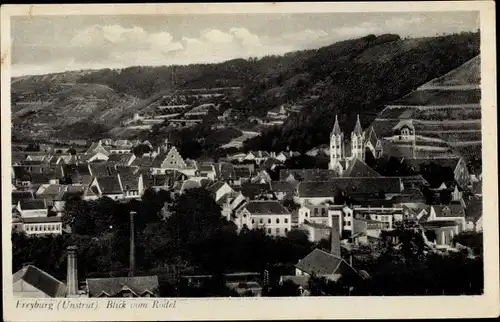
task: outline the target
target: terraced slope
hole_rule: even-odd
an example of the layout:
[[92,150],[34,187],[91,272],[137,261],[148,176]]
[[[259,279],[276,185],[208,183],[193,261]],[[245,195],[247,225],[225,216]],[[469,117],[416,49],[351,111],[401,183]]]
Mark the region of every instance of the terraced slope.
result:
[[[392,154],[403,156],[415,155],[420,156],[435,156],[458,152],[469,154],[480,154],[481,142],[481,115],[480,66],[480,57],[477,56],[452,71],[421,86],[416,90],[385,107],[372,124],[378,136],[387,138],[385,144],[390,150]],[[415,130],[416,138],[415,143],[401,142],[389,138],[394,136],[394,127],[403,120],[410,121]]]

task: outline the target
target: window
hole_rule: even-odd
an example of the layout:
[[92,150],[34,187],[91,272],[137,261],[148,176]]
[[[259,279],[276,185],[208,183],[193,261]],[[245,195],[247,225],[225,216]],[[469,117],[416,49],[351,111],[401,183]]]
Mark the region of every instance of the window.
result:
[[271,224],[271,219],[269,217],[268,222],[268,224]]
[[276,224],[279,224],[280,222],[279,218],[276,219]]
[[286,223],[288,223],[288,218],[285,218],[284,221]]
[[264,223],[263,222],[263,219],[262,218],[259,220],[260,224]]
[[256,223],[255,222],[254,218],[253,220],[252,218],[252,224]]
[[288,228],[284,228],[285,235],[288,231]]
[[319,214],[318,209],[319,208],[314,208],[314,215],[317,216],[318,216],[318,212]]
[[276,234],[279,234],[280,232],[280,228],[276,228]]
[[351,226],[351,222],[349,220],[347,223],[346,221],[346,226]]
[[326,211],[325,208],[322,208],[321,212],[322,216],[325,216],[326,215]]
[[267,228],[269,229],[267,230],[270,235],[272,231],[271,232],[271,228]]

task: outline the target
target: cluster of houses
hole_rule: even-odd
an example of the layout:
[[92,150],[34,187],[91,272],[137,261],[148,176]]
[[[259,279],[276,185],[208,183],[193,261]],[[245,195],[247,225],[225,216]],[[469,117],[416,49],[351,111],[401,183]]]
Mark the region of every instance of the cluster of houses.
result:
[[[139,199],[147,188],[168,190],[174,197],[192,188],[202,187],[208,190],[222,209],[222,214],[240,228],[264,228],[269,235],[284,236],[292,229],[306,229],[312,241],[321,240],[329,231],[333,222],[337,222],[341,236],[354,238],[353,242],[366,242],[379,236],[382,230],[390,230],[398,220],[413,218],[421,222],[425,229],[437,232],[436,244],[449,245],[454,236],[464,230],[481,230],[481,179],[468,174],[466,165],[462,158],[446,159],[425,159],[411,158],[406,160],[419,174],[412,176],[384,177],[368,166],[357,153],[344,160],[332,159],[334,165],[327,169],[283,169],[284,160],[300,155],[295,152],[280,152],[252,151],[231,156],[218,162],[199,162],[183,158],[175,147],[167,142],[150,152],[137,157],[130,149],[137,143],[148,145],[148,142],[138,142],[102,140],[92,144],[84,153],[71,155],[40,152],[17,153],[13,161],[12,194],[13,222],[16,228],[32,235],[64,232],[60,219],[68,195],[79,194],[85,201],[106,197],[119,201]],[[427,176],[425,172],[429,163],[450,167],[452,176],[441,182]],[[436,200],[442,201],[441,195],[447,194],[446,203],[428,204],[422,188],[436,195]],[[271,173],[279,168],[279,178],[271,179]]]
[[[67,196],[77,195],[87,201],[105,197],[121,202],[141,198],[146,189],[165,190],[174,198],[193,188],[205,188],[221,208],[221,215],[236,225],[238,229],[262,229],[270,236],[286,236],[292,230],[304,230],[312,242],[332,238],[331,252],[316,249],[297,263],[295,276],[282,276],[282,281],[290,280],[306,289],[307,281],[312,274],[335,280],[347,273],[365,279],[366,273],[358,271],[340,255],[339,247],[355,247],[380,240],[383,231],[392,231],[398,223],[407,220],[416,223],[424,235],[426,243],[438,251],[455,250],[454,237],[463,231],[482,231],[482,177],[469,173],[465,160],[460,157],[421,158],[415,157],[400,159],[416,174],[405,176],[383,176],[364,162],[365,153],[376,151],[379,144],[371,128],[363,132],[358,121],[351,135],[351,145],[340,144],[343,136],[336,121],[331,137],[329,169],[289,169],[284,166],[286,160],[301,155],[292,151],[281,152],[253,151],[232,155],[215,162],[202,162],[183,158],[177,149],[166,141],[155,149],[149,142],[104,139],[94,143],[83,153],[56,153],[49,149],[39,152],[13,152],[12,190],[12,228],[32,236],[71,232],[61,221]],[[146,277],[145,284],[152,285],[142,289],[134,285],[139,279],[118,278],[117,283],[130,286],[103,291],[103,285],[116,283],[111,281],[88,282],[88,290],[100,284],[101,291],[92,291],[93,296],[157,296],[154,277]],[[137,145],[150,146],[150,152],[136,155],[132,152]],[[23,274],[35,274],[37,267],[27,267],[18,273],[21,285]],[[438,178],[431,170],[437,166],[450,170]],[[170,204],[165,204],[163,215],[168,216]]]

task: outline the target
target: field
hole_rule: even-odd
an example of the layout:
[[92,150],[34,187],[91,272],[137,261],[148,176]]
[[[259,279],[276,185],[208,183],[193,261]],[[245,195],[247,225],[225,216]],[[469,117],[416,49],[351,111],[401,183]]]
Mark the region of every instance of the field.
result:
[[[393,128],[403,119],[412,120],[416,135],[421,138],[428,138],[427,140],[417,139],[416,146],[420,152],[425,151],[432,156],[436,147],[443,148],[462,147],[454,150],[458,153],[463,153],[468,156],[472,155],[481,149],[481,92],[477,85],[480,81],[480,60],[478,56],[454,70],[423,85],[416,90],[400,99],[393,102],[379,113],[372,125],[379,137],[389,137],[394,135]],[[391,153],[395,155],[404,155],[413,154],[412,147],[405,146],[406,143],[392,143]],[[438,139],[443,143],[436,143]]]
[[425,106],[434,105],[449,105],[472,104],[478,104],[481,99],[481,89],[457,90],[446,90],[430,89],[428,90],[417,90],[402,98],[393,102],[393,105]]

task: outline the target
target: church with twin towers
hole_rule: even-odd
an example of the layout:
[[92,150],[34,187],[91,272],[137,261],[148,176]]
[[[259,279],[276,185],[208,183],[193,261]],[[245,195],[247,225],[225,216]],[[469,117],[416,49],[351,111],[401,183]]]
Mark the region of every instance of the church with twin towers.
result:
[[334,170],[340,174],[344,172],[354,160],[358,159],[364,162],[367,153],[371,153],[374,158],[378,158],[382,152],[382,148],[380,140],[377,139],[374,129],[371,126],[368,130],[363,131],[358,114],[355,126],[350,136],[350,140],[345,138],[344,133],[341,129],[336,114],[335,121],[330,137],[329,154],[330,158],[329,165],[329,170]]

